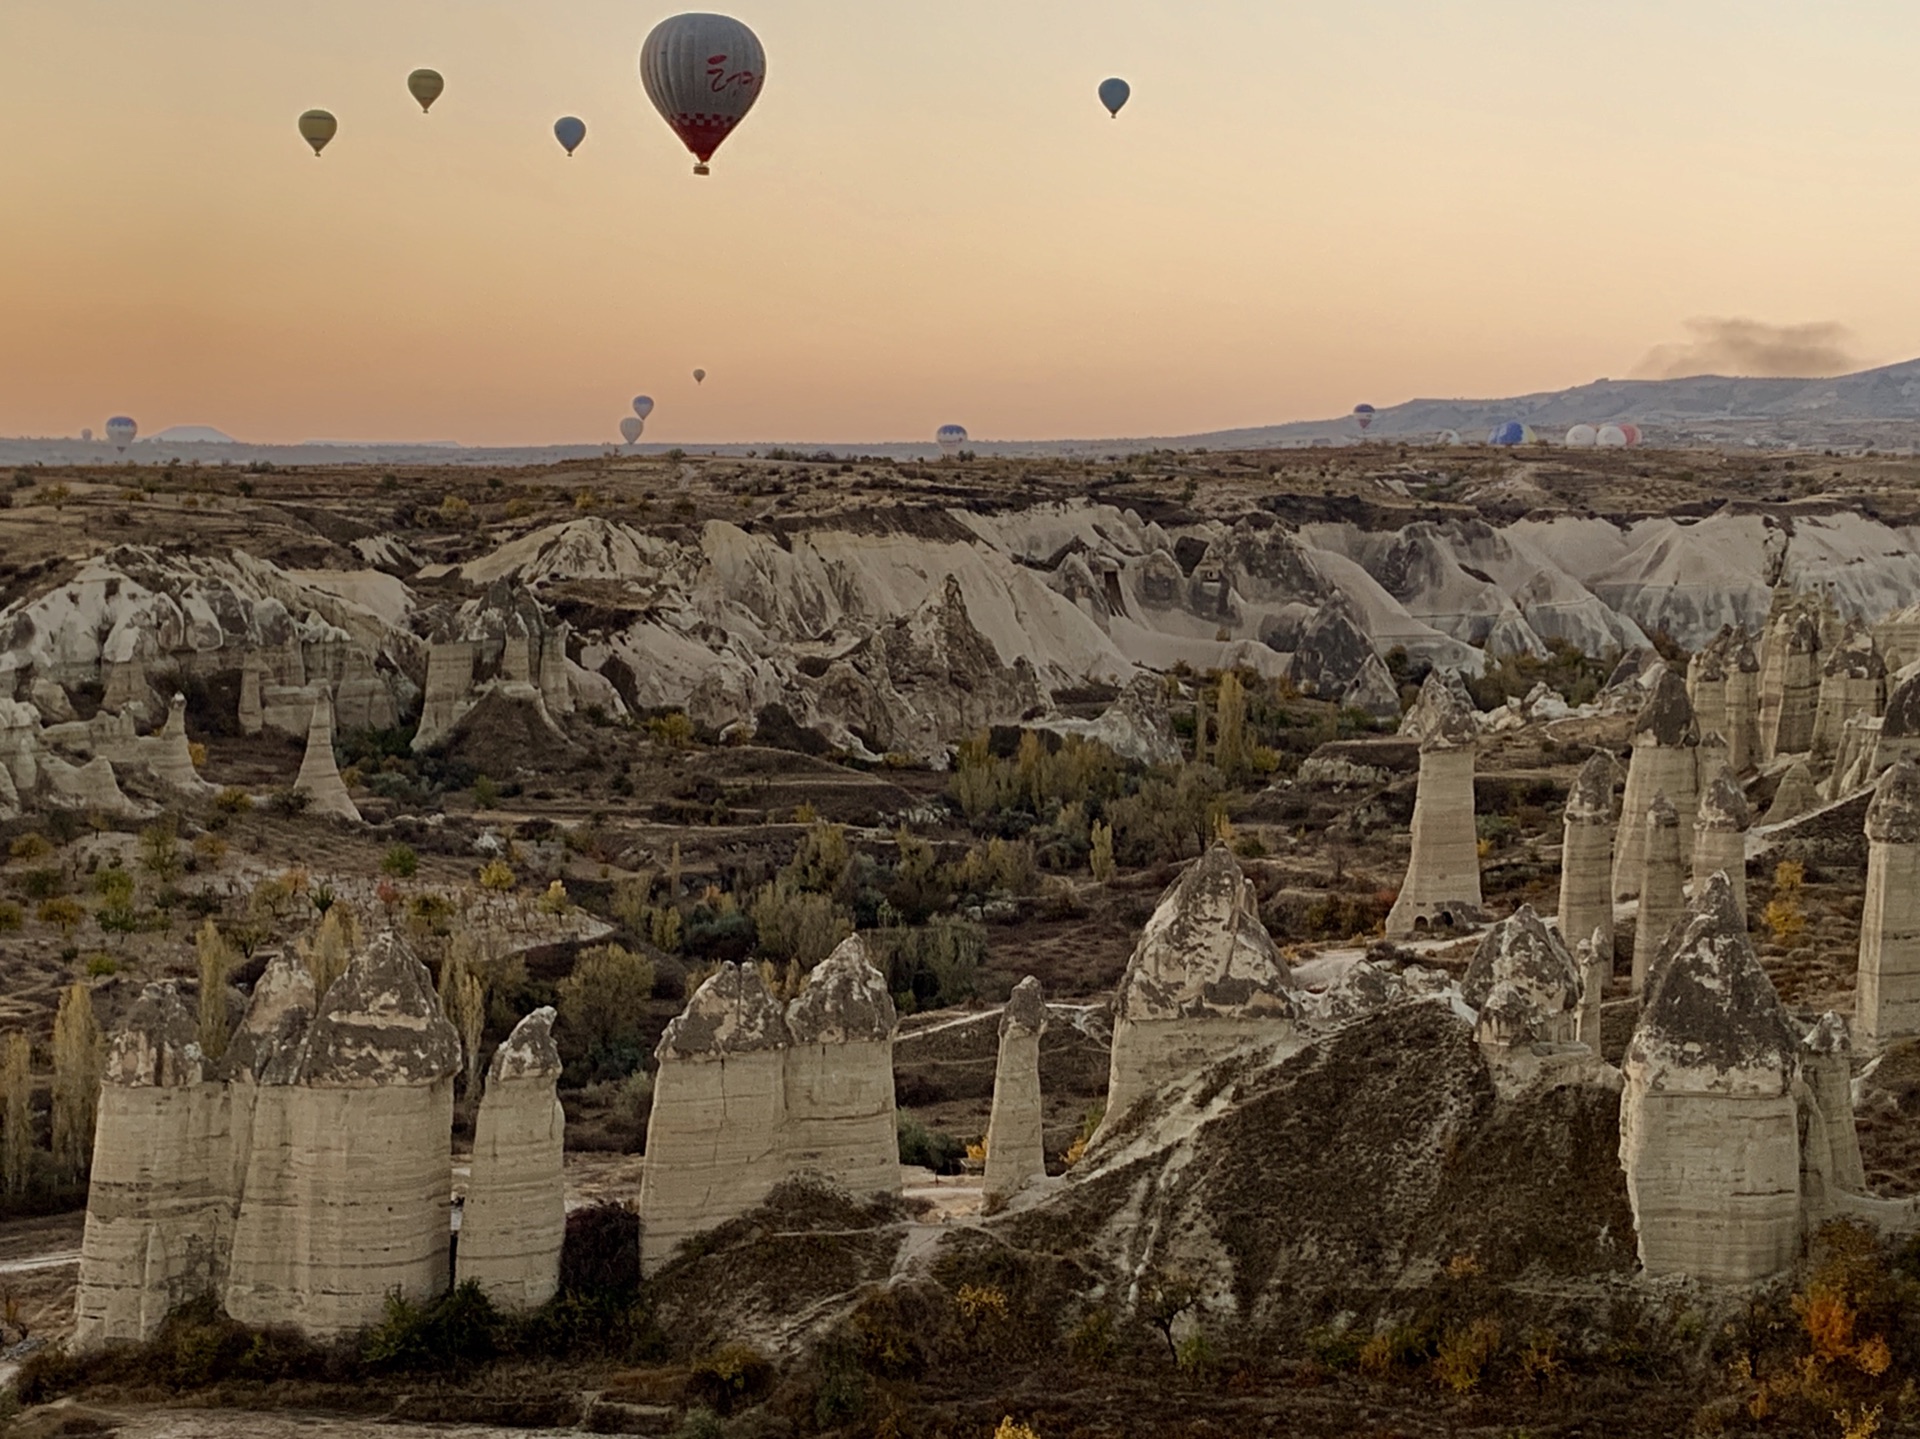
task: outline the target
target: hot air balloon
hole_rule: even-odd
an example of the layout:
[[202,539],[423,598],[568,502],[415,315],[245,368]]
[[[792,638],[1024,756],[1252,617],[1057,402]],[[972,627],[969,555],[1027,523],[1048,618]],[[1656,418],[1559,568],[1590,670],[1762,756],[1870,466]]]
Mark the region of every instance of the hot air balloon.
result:
[[676,16],[662,22],[646,37],[639,62],[642,83],[651,102],[696,158],[695,175],[707,175],[712,156],[758,100],[764,84],[766,61],[761,43],[748,27],[731,17],[698,13]]
[[697,369],[692,372],[697,385],[703,384],[708,373],[703,369]]
[[1596,445],[1602,448],[1628,448],[1628,440],[1622,427],[1616,424],[1609,424],[1599,428],[1596,434]]
[[337,134],[339,124],[332,114],[323,110],[310,110],[300,117],[298,124],[300,134],[312,148],[317,159]]
[[1436,438],[1436,444],[1447,447],[1458,446],[1463,443],[1460,433],[1456,430],[1449,429],[1441,432]]
[[1508,421],[1495,427],[1488,436],[1488,444],[1501,447],[1512,447],[1526,443],[1532,436],[1529,428],[1517,422]]
[[570,158],[584,141],[587,131],[584,122],[577,118],[569,116],[557,121],[554,127],[554,134]]
[[943,454],[949,457],[957,456],[969,441],[969,435],[964,427],[957,425],[944,425],[936,432],[936,440]]
[[135,420],[129,417],[119,416],[110,419],[105,426],[107,440],[117,448],[123,454],[138,436],[138,426]]
[[641,419],[629,416],[621,421],[620,431],[626,444],[630,446],[637,442],[644,432],[644,423]]
[[1568,448],[1591,448],[1596,445],[1598,432],[1594,426],[1582,423],[1574,426],[1567,432],[1565,443]]
[[1363,402],[1354,409],[1353,415],[1359,428],[1363,434],[1369,430],[1377,412],[1375,406]]
[[1110,78],[1101,84],[1098,91],[1101,102],[1109,110],[1111,118],[1117,119],[1118,114],[1125,106],[1130,98],[1130,85],[1124,79]]
[[421,106],[423,113],[429,113],[433,105],[445,91],[445,81],[439,72],[429,69],[417,69],[409,75],[407,83],[409,92]]
[[632,403],[632,408],[636,416],[643,422],[649,418],[655,407],[655,403],[651,397],[643,395],[635,398]]
[[1641,444],[1643,436],[1638,426],[1628,423],[1624,423],[1619,426],[1625,438],[1627,447],[1632,448],[1637,447]]

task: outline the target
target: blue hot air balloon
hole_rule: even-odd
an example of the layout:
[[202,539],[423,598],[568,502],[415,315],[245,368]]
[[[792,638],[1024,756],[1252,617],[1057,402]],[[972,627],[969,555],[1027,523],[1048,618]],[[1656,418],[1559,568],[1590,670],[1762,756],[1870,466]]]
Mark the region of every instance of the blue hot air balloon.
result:
[[117,416],[108,420],[106,427],[106,438],[123,454],[138,436],[138,425],[131,417]]
[[586,124],[576,117],[569,116],[561,119],[554,125],[554,134],[570,158],[584,141],[587,131]]
[[636,416],[643,421],[649,419],[655,408],[655,401],[649,396],[642,395],[634,398],[632,408]]
[[1502,447],[1515,447],[1529,442],[1533,437],[1530,428],[1517,422],[1509,421],[1496,426],[1487,439],[1490,445]]
[[1099,86],[1099,97],[1104,106],[1108,109],[1112,118],[1117,118],[1119,112],[1129,101],[1131,92],[1129,83],[1120,78],[1109,78]]
[[936,441],[944,454],[949,457],[957,456],[969,441],[969,435],[964,427],[957,425],[945,425],[936,432]]
[[1355,407],[1353,414],[1357,424],[1363,434],[1370,429],[1377,412],[1375,405],[1363,403]]

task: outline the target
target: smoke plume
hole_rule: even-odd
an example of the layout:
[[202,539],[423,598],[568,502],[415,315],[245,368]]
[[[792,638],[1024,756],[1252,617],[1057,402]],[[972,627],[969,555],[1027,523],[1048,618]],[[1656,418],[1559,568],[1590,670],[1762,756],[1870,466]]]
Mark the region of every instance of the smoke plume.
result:
[[1780,326],[1753,319],[1707,317],[1686,322],[1691,339],[1656,346],[1634,367],[1634,379],[1671,379],[1706,375],[1770,378],[1823,378],[1848,373],[1860,367],[1850,348],[1850,331],[1835,321]]

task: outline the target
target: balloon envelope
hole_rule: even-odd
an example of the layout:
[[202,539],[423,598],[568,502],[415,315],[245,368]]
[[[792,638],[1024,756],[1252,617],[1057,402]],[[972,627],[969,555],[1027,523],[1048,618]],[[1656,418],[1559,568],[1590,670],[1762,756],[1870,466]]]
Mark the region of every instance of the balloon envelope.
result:
[[323,110],[311,110],[301,116],[298,123],[300,135],[310,144],[317,158],[336,136],[338,129],[337,119],[330,113]]
[[1456,430],[1449,429],[1441,431],[1436,439],[1436,443],[1443,446],[1460,446],[1463,442],[1460,433]]
[[587,128],[582,120],[569,116],[557,121],[554,127],[554,135],[570,157],[586,139]]
[[708,373],[703,369],[697,369],[693,371],[693,377],[697,384],[703,384]]
[[1579,424],[1572,427],[1567,433],[1565,443],[1568,448],[1590,448],[1595,446],[1598,432],[1594,426],[1587,424]]
[[408,91],[420,105],[424,113],[429,112],[432,106],[445,90],[445,79],[436,71],[429,69],[418,69],[411,73],[408,79]]
[[1638,426],[1628,423],[1619,426],[1625,438],[1628,447],[1637,447],[1642,441],[1642,433]]
[[1099,88],[1099,97],[1102,103],[1109,111],[1111,116],[1115,118],[1130,98],[1130,85],[1124,79],[1110,78],[1102,83]]
[[109,442],[116,446],[122,453],[138,436],[138,425],[132,418],[121,416],[112,418],[106,424],[106,436]]
[[1596,435],[1596,444],[1602,448],[1626,448],[1629,442],[1621,426],[1610,424],[1599,428]]
[[644,422],[637,417],[627,417],[621,421],[620,430],[624,440],[629,445],[635,444],[644,432]]
[[1488,438],[1489,445],[1505,447],[1517,446],[1526,442],[1530,434],[1529,428],[1516,422],[1505,422],[1492,430]]
[[1376,407],[1370,404],[1363,403],[1357,406],[1353,413],[1359,427],[1363,433],[1370,429],[1377,412]]
[[760,41],[748,27],[731,17],[709,14],[685,14],[660,22],[645,40],[638,65],[646,94],[666,121],[696,158],[695,174],[708,174],[708,161],[756,103],[764,84],[766,61]]
[[936,432],[936,440],[943,453],[949,456],[957,455],[968,442],[969,436],[965,428],[958,425],[945,425]]
[[635,398],[632,403],[633,411],[638,418],[643,421],[649,418],[655,407],[655,403],[651,397],[643,395]]

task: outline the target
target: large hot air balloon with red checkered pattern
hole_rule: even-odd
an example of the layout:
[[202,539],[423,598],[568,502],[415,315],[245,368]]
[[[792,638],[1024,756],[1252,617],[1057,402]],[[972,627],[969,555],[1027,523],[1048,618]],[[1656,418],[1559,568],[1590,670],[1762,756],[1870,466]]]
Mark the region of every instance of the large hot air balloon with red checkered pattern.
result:
[[754,106],[764,85],[765,53],[755,34],[739,20],[717,14],[689,13],[663,20],[646,38],[639,61],[642,84],[655,107],[696,158],[695,174],[708,175],[710,158]]

